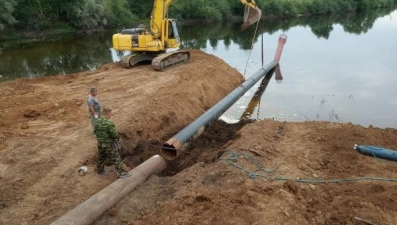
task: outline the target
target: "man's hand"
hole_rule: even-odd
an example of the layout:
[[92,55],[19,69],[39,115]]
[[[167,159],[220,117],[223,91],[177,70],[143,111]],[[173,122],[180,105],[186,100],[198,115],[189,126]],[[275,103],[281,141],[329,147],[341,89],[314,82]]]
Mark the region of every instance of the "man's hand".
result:
[[95,119],[98,119],[98,115],[96,113],[94,116]]

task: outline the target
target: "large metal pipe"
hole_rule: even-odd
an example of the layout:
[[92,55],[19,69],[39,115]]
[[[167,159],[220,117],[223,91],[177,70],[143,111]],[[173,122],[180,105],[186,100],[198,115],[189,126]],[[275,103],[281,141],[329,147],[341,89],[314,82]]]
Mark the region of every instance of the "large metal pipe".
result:
[[95,221],[105,212],[122,199],[137,187],[144,182],[153,174],[163,171],[166,167],[166,160],[158,154],[150,158],[129,172],[131,176],[126,178],[118,179],[70,211],[52,223],[50,225],[86,225],[91,224]]
[[185,150],[189,143],[199,137],[208,125],[213,121],[218,118],[240,98],[248,90],[271,70],[278,65],[278,61],[280,60],[282,50],[287,38],[286,34],[281,34],[278,41],[278,46],[275,55],[274,60],[269,63],[262,68],[224,98],[211,108],[179,132],[165,143],[160,150],[161,155],[167,160],[171,161],[175,159]]

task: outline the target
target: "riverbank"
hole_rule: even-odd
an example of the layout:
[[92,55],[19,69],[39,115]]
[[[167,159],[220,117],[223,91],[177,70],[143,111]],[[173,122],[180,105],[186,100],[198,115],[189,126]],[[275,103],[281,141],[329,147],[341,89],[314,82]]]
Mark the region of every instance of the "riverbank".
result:
[[[255,121],[245,121],[231,125],[218,121],[213,123],[189,148],[179,159],[169,164],[163,174],[153,176],[94,223],[97,224],[299,224],[358,224],[356,217],[368,220],[378,224],[393,224],[397,215],[395,208],[397,201],[397,183],[380,179],[396,179],[396,166],[391,162],[360,154],[352,149],[354,144],[378,145],[391,149],[397,149],[397,129],[366,128],[348,123],[314,122],[292,123],[269,120]],[[96,157],[96,141],[91,136],[91,130],[85,102],[90,86],[96,86],[99,90],[99,98],[104,106],[110,106],[115,110],[113,120],[122,138],[122,153],[126,169],[133,168],[151,156],[159,153],[159,147],[170,137],[198,117],[230,92],[244,80],[241,74],[220,59],[197,50],[190,50],[192,55],[190,62],[163,72],[156,72],[148,64],[127,70],[117,63],[106,64],[94,71],[30,79],[21,79],[0,83],[0,179],[2,190],[0,194],[0,223],[30,225],[49,224],[117,179],[115,174],[100,177],[94,172]],[[77,170],[82,165],[88,166],[88,174],[79,177]],[[346,178],[364,178],[356,181],[347,182]],[[336,182],[323,183],[319,180],[336,180]],[[367,178],[380,178],[376,182]]]

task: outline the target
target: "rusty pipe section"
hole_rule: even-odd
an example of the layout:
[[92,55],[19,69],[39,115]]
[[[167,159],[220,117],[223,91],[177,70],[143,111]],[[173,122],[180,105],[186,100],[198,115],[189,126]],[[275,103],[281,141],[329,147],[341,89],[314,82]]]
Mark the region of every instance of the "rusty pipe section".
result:
[[177,158],[186,148],[189,144],[189,142],[193,141],[200,136],[207,126],[213,121],[218,118],[229,108],[242,96],[256,83],[262,78],[271,70],[277,66],[280,59],[284,44],[286,43],[287,36],[283,34],[279,36],[278,45],[275,55],[274,60],[269,63],[262,68],[230,93],[215,105],[199,117],[194,121],[179,132],[165,143],[160,150],[160,154],[167,160],[171,161]]
[[50,225],[84,225],[91,224],[97,220],[101,215],[126,196],[138,186],[147,180],[152,174],[159,173],[166,168],[166,161],[161,155],[155,155],[150,158],[129,172],[131,176],[126,178],[118,179],[103,189],[99,192],[62,216]]
[[287,36],[286,34],[282,34],[279,36],[278,43],[278,47],[277,47],[274,59],[275,61],[279,62],[280,60],[283,49],[284,46],[287,40]]

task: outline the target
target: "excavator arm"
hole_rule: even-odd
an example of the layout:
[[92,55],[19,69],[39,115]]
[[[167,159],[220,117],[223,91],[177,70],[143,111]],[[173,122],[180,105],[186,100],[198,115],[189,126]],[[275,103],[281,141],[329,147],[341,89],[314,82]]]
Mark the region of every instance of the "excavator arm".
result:
[[156,34],[161,35],[161,31],[163,31],[165,27],[164,20],[169,17],[168,16],[168,11],[169,7],[172,3],[175,0],[154,0],[153,11],[152,9],[151,19],[150,23],[151,31]]

